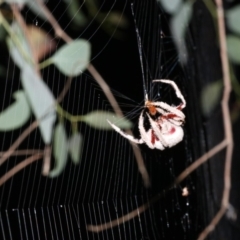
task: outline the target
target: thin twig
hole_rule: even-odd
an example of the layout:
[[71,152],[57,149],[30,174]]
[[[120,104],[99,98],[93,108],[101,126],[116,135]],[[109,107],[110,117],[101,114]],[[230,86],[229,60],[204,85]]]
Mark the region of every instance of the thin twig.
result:
[[50,145],[46,145],[44,151],[43,165],[42,170],[42,175],[47,176],[48,176],[49,172],[50,172],[51,162],[52,146]]
[[131,212],[130,212],[123,216],[112,221],[99,225],[87,225],[87,230],[90,231],[94,232],[98,232],[120,225],[118,224],[122,224],[134,218],[145,211],[154,203],[158,201],[161,197],[162,196],[157,195],[149,201]]
[[201,165],[204,163],[217,153],[219,152],[226,147],[228,143],[227,143],[226,139],[224,140],[216,146],[199,158],[184,170],[175,180],[172,186],[180,183],[181,182],[189,175],[194,171]]
[[39,124],[37,120],[35,120],[28,128],[24,130],[24,131],[11,146],[2,156],[0,159],[0,166],[10,157],[15,150],[22,142],[33,130],[37,128]]
[[57,99],[57,103],[59,103],[63,100],[71,85],[72,81],[72,77],[68,77],[67,82],[66,82],[64,87],[62,91],[59,95]]
[[[17,150],[12,153],[11,156],[21,156],[25,155],[24,156],[36,154],[38,153],[39,154],[43,154],[43,151],[42,150],[34,149],[24,149],[20,150]],[[0,157],[6,153],[7,152],[0,152]]]
[[43,156],[43,154],[41,154],[37,153],[37,154],[30,156],[32,157],[27,158],[20,163],[18,164],[10,170],[4,175],[0,178],[0,186],[1,186],[9,179],[22,169],[26,167],[28,165],[32,163],[37,160],[41,159]]
[[44,13],[47,19],[52,26],[55,32],[56,36],[57,36],[62,39],[66,42],[70,42],[72,41],[71,37],[70,37],[64,32],[60,26],[57,21],[49,10],[45,5],[42,0],[36,0],[36,2],[40,8]]
[[229,98],[231,90],[231,86],[229,66],[227,54],[226,36],[224,18],[224,12],[222,2],[222,0],[216,0],[218,21],[218,26],[220,46],[221,59],[222,63],[223,76],[224,90],[222,102],[222,106],[224,125],[225,139],[227,143],[226,155],[224,173],[224,186],[221,207],[219,211],[211,221],[209,225],[203,230],[199,236],[198,240],[204,240],[210,232],[213,231],[216,226],[225,213],[229,205],[229,200],[231,185],[231,167],[233,147],[234,143],[233,142],[231,122],[230,116],[229,105],[228,107],[229,102]]

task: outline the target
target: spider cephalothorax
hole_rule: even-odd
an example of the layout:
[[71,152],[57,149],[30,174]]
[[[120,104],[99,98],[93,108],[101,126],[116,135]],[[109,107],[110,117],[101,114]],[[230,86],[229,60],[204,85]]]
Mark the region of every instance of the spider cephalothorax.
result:
[[[113,128],[115,130],[124,137],[135,143],[140,144],[145,143],[149,148],[163,150],[168,147],[171,147],[182,141],[184,134],[182,127],[185,120],[185,116],[181,110],[186,106],[186,102],[178,87],[173,81],[164,79],[158,80],[153,80],[153,82],[162,82],[171,85],[174,89],[177,97],[183,102],[177,106],[171,106],[164,102],[157,102],[149,101],[147,95],[144,107],[146,109],[141,112],[139,119],[139,125],[138,125],[141,138],[139,139],[134,138],[133,136],[125,133],[119,128],[115,125],[108,121]],[[145,111],[150,125],[150,129],[146,130],[144,127],[144,115]]]

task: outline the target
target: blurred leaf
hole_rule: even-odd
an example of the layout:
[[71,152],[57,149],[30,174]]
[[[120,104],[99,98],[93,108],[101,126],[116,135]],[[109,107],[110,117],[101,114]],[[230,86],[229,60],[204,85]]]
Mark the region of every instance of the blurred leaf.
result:
[[31,106],[33,112],[35,116],[40,122],[39,127],[45,144],[49,144],[51,141],[53,129],[53,126],[55,122],[56,117],[55,106],[55,99],[52,93],[48,87],[45,83],[30,65],[25,64],[21,72],[21,80]]
[[182,4],[180,8],[176,13],[171,19],[170,26],[174,39],[177,49],[178,49],[179,57],[182,63],[186,63],[187,61],[187,50],[185,40],[185,35],[186,29],[190,21],[192,14],[192,2],[186,2]]
[[83,138],[81,134],[79,133],[73,133],[68,142],[68,147],[71,158],[74,163],[77,164],[81,161],[80,157],[82,150]]
[[7,37],[7,33],[5,29],[1,24],[0,27],[0,41],[6,40],[4,39]]
[[[5,67],[5,66],[0,65],[0,77],[6,76],[7,72],[6,68]],[[11,75],[8,71],[8,76],[12,76]]]
[[67,162],[68,153],[67,138],[65,129],[63,123],[58,123],[58,124],[55,129],[54,135],[53,152],[55,160],[55,165],[53,170],[51,171],[50,172],[48,176],[51,177],[55,177],[61,174],[65,167]]
[[66,8],[66,12],[67,10],[68,14],[71,18],[73,23],[77,26],[81,27],[86,26],[87,22],[87,19],[81,10],[81,6],[78,0],[65,0],[63,1],[67,4]]
[[90,44],[87,40],[79,39],[81,40],[76,40],[64,45],[57,51],[55,53],[51,59],[51,60],[58,68],[62,73],[68,76],[76,76],[83,72],[87,67],[89,63],[90,59]]
[[44,82],[35,70],[34,65],[27,61],[22,55],[18,48],[19,47],[24,51],[25,57],[31,61],[32,57],[31,52],[24,36],[18,24],[14,23],[12,25],[12,30],[14,31],[15,35],[20,46],[16,46],[13,41],[9,37],[7,40],[11,57],[21,70],[21,79],[24,89],[33,112],[35,116],[40,122],[39,127],[45,144],[49,144],[51,142],[52,134],[52,129],[56,118],[55,105],[55,99],[52,93]]
[[20,127],[27,122],[29,118],[31,113],[24,91],[19,90],[13,94],[13,98],[17,100],[6,109],[2,112],[0,114],[0,130],[2,131],[6,131],[13,130]]
[[5,2],[9,4],[16,3],[16,4],[20,4],[20,6],[21,6],[29,1],[30,0],[6,0],[2,1]]
[[163,8],[167,13],[172,14],[176,12],[178,10],[179,10],[180,5],[182,4],[182,0],[158,0],[156,1],[160,2]]
[[26,27],[29,34],[29,40],[31,43],[34,53],[35,59],[39,60],[46,56],[48,54],[53,50],[55,49],[56,45],[55,41],[51,38],[49,34],[48,34],[43,30],[33,25],[30,25]]
[[122,117],[120,117],[113,113],[102,111],[94,111],[82,116],[82,121],[83,121],[92,127],[95,128],[103,130],[112,130],[112,128],[108,122],[106,121],[108,120],[113,123],[117,126],[123,129],[129,129],[132,127],[132,123],[128,120]]
[[[18,6],[21,10],[25,4],[27,4],[30,10],[36,14],[36,15],[40,17],[44,20],[48,20],[47,19],[45,16],[44,12],[40,6],[38,4],[36,0],[3,0],[5,1],[0,1],[1,4],[1,2],[5,2],[9,4],[10,4],[14,3],[19,5]],[[41,0],[44,2],[47,0]]]
[[223,84],[221,80],[208,84],[206,87],[203,88],[201,95],[201,104],[203,113],[205,116],[209,116],[209,115],[219,102],[222,92]]
[[236,6],[231,8],[231,9],[226,11],[227,23],[228,26],[230,30],[236,33],[240,34],[240,5],[236,5]]
[[231,61],[235,63],[240,63],[240,38],[233,35],[228,35],[227,38],[227,46],[228,56]]
[[129,24],[127,19],[123,14],[122,12],[114,11],[109,12],[111,13],[106,13],[104,16],[103,21],[106,16],[107,16],[107,19],[106,20],[115,26],[123,28],[127,28]]
[[[7,43],[11,57],[14,62],[20,69],[24,68],[25,64],[31,64],[33,63],[32,58],[32,56],[30,48],[21,29],[17,23],[15,22],[14,21],[11,27],[12,27],[12,31],[14,32],[14,36],[19,45],[17,47],[11,38],[9,36],[7,39]],[[24,53],[24,57],[23,55]]]
[[[47,17],[45,15],[44,11],[41,6],[39,6],[36,0],[27,0],[26,5],[27,3],[28,8],[34,13],[36,14],[36,18],[37,17],[43,18],[42,19],[47,21]],[[46,0],[41,0],[44,2],[46,2]]]

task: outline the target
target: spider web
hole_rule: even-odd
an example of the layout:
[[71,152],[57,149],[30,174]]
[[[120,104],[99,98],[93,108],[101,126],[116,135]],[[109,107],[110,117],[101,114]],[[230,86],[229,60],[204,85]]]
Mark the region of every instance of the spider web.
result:
[[[69,160],[63,173],[58,178],[48,178],[41,175],[42,167],[42,161],[38,161],[30,165],[15,175],[1,187],[0,198],[1,207],[0,218],[0,231],[1,239],[181,239],[194,239],[198,232],[198,215],[195,204],[196,200],[194,176],[190,177],[180,185],[172,189],[168,188],[178,174],[192,162],[192,155],[187,136],[184,141],[175,147],[164,151],[151,150],[144,146],[140,146],[151,181],[151,188],[146,189],[139,173],[132,149],[128,142],[114,131],[100,131],[89,127],[83,123],[79,123],[79,130],[84,136],[83,150],[80,165],[75,165]],[[178,56],[169,32],[167,16],[163,13],[154,0],[129,2],[117,1],[99,1],[98,12],[93,16],[94,20],[104,12],[107,16],[115,10],[128,17],[129,27],[123,40],[114,39],[114,29],[110,35],[101,27],[106,21],[105,17],[99,22],[92,20],[81,30],[73,29],[71,23],[74,19],[67,16],[67,9],[70,5],[60,2],[56,4],[51,3],[47,5],[62,27],[74,38],[85,38],[91,42],[93,50],[91,62],[100,72],[112,88],[118,91],[113,91],[124,112],[134,123],[134,134],[138,137],[137,122],[144,97],[144,85],[151,99],[158,99],[172,103],[176,101],[174,92],[169,86],[152,85],[151,80],[163,78],[173,79],[184,93],[184,75],[178,65]],[[75,115],[82,115],[95,110],[112,111],[111,107],[99,86],[87,72],[73,80],[69,91],[61,104],[64,109]],[[12,103],[11,95],[17,90],[22,88],[18,76],[19,71],[6,52],[6,67],[7,71],[1,91],[2,110]],[[131,220],[102,232],[94,233],[86,230],[86,225],[96,225],[111,221],[126,214],[139,207],[157,194],[161,195],[160,200],[143,213]],[[67,79],[51,66],[42,72],[43,78],[56,97],[59,95],[64,86]],[[1,133],[1,151],[5,151],[34,119],[33,117],[28,123],[15,131]],[[21,145],[21,149],[37,149],[42,150],[44,146],[39,130],[35,130]],[[22,13],[26,22],[34,24],[53,35],[53,29],[44,21],[26,9]],[[1,166],[1,177],[28,156],[12,157]],[[181,196],[183,187],[189,188],[190,195],[186,197]],[[79,5],[79,11],[87,12],[86,1]],[[66,120],[65,127],[70,136],[71,126]],[[56,39],[57,49],[63,44],[60,40]]]

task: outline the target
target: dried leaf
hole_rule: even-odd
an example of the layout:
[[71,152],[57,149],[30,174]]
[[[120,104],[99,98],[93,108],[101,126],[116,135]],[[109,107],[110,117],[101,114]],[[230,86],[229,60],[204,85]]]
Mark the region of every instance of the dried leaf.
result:
[[3,131],[7,131],[16,129],[20,127],[27,122],[31,114],[30,107],[27,101],[26,95],[25,95],[24,91],[19,90],[13,94],[13,97],[17,100],[2,112],[0,114],[0,130]]
[[51,38],[49,34],[48,34],[43,30],[33,25],[30,25],[26,27],[29,34],[30,41],[34,52],[35,59],[40,60],[56,48],[56,42]]
[[67,138],[65,129],[63,123],[58,123],[58,124],[55,129],[54,135],[54,139],[53,152],[55,160],[55,164],[54,169],[50,172],[48,176],[54,178],[52,177],[56,177],[61,174],[65,167],[67,162],[68,153]]
[[124,118],[120,117],[113,113],[102,111],[94,111],[87,114],[82,117],[82,121],[83,121],[92,127],[95,128],[103,130],[112,130],[112,128],[108,122],[106,121],[108,120],[113,123],[117,126],[123,129],[129,129],[132,127],[132,123],[128,120]]

